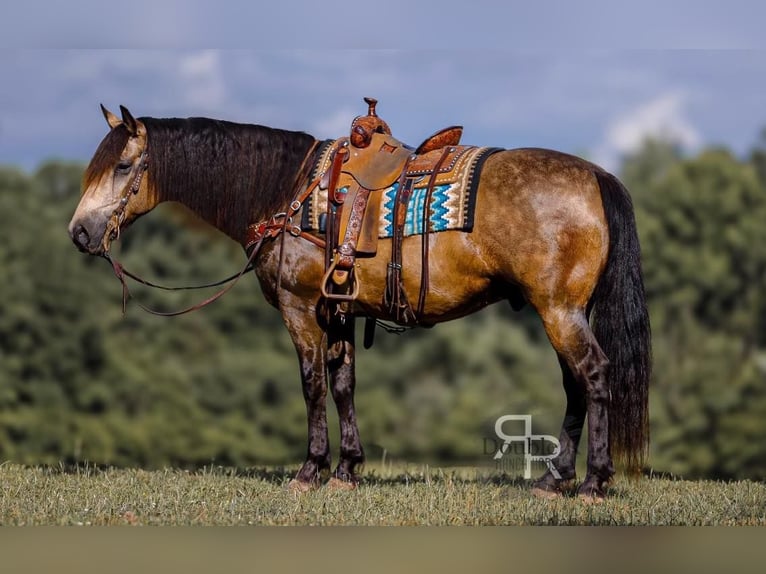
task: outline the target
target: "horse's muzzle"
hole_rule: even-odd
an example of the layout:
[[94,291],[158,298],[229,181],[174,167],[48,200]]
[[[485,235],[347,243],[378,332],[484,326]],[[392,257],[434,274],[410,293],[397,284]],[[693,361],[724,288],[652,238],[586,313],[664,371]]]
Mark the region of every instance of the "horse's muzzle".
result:
[[89,251],[88,247],[90,242],[90,237],[87,231],[83,225],[78,224],[70,230],[70,236],[73,242],[78,249],[83,252],[87,252]]
[[102,253],[101,236],[103,232],[99,235],[93,231],[93,226],[88,226],[88,221],[79,220],[72,223],[69,228],[69,234],[75,246],[82,252],[94,255],[98,255]]

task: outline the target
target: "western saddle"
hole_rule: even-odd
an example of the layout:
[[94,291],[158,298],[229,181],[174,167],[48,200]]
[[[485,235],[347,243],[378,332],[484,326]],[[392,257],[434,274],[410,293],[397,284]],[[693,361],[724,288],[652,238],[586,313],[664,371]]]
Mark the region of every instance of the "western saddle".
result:
[[[246,245],[249,249],[267,237],[276,237],[288,233],[306,239],[325,249],[325,272],[320,285],[328,321],[337,316],[343,322],[359,292],[359,280],[353,275],[356,256],[371,257],[376,254],[383,192],[395,188],[392,229],[392,256],[388,264],[384,304],[388,310],[390,320],[405,326],[429,326],[422,321],[429,280],[428,267],[429,235],[432,231],[431,217],[431,198],[437,179],[447,177],[460,166],[468,151],[480,148],[459,145],[462,132],[462,126],[452,126],[441,130],[426,139],[416,148],[410,147],[392,136],[389,125],[376,114],[377,99],[363,98],[368,105],[367,115],[355,117],[351,125],[350,135],[327,143],[312,170],[312,181],[291,204],[288,211],[248,226]],[[422,218],[422,267],[420,291],[417,307],[412,309],[402,284],[402,247],[409,202],[417,180],[419,193],[425,191]],[[293,218],[318,186],[327,197],[326,212],[319,216],[319,234],[324,233],[324,240],[293,225]],[[372,345],[376,320],[367,318],[364,343],[367,348]],[[308,166],[305,161],[297,178],[302,178]],[[343,353],[331,350],[331,355],[339,356]]]
[[[394,322],[405,325],[420,324],[428,288],[428,256],[431,196],[437,173],[449,155],[454,156],[462,134],[462,126],[452,126],[441,130],[426,139],[416,148],[408,146],[392,136],[389,125],[376,114],[377,99],[363,98],[368,105],[367,115],[356,117],[352,122],[349,136],[334,141],[320,170],[320,188],[327,191],[327,211],[325,227],[326,246],[325,253],[326,272],[321,282],[321,291],[326,300],[341,304],[352,301],[359,295],[359,283],[353,273],[356,256],[374,256],[377,250],[378,229],[383,191],[397,185],[394,204],[392,256],[387,271],[387,282],[384,302]],[[429,175],[424,204],[421,286],[417,309],[412,309],[402,286],[402,246],[407,208],[413,185],[412,173]]]

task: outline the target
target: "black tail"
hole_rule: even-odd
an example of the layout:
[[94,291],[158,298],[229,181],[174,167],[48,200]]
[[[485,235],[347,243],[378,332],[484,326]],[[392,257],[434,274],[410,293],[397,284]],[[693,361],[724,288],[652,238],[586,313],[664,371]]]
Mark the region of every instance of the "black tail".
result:
[[610,238],[609,251],[605,270],[600,279],[591,302],[594,315],[593,329],[597,340],[610,361],[607,377],[610,391],[609,418],[610,451],[613,457],[631,470],[637,470],[643,467],[648,452],[649,436],[648,413],[648,389],[651,367],[651,335],[641,267],[641,257],[632,202],[627,190],[615,176],[596,170]]

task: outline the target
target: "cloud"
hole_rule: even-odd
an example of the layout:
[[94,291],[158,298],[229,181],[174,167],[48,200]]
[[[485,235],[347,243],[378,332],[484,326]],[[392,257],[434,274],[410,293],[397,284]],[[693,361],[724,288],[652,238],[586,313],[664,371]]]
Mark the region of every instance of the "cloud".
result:
[[674,142],[687,149],[694,149],[702,143],[701,135],[684,114],[685,96],[681,91],[670,91],[662,94],[616,117],[608,124],[603,141],[596,151],[594,159],[608,169],[614,169],[621,157],[638,151],[644,142],[651,137]]
[[0,106],[0,163],[20,164],[31,170],[47,157],[88,160],[107,129],[97,105],[102,103],[114,111],[119,104],[127,105],[134,114],[158,117],[206,116],[310,132],[317,137],[337,137],[347,133],[352,119],[366,111],[362,96],[379,98],[378,111],[399,139],[414,145],[440,127],[456,123],[466,126],[464,142],[482,145],[547,147],[577,153],[590,149],[590,156],[609,169],[619,166],[620,155],[636,150],[645,136],[668,136],[693,149],[700,143],[700,136],[743,152],[765,121],[762,97],[766,84],[766,59],[758,52],[649,51],[567,55],[494,52],[318,50],[0,50]]
[[315,121],[312,127],[312,132],[315,137],[322,138],[336,138],[348,132],[352,119],[359,115],[363,115],[363,112],[358,109],[354,110],[349,107],[341,107],[334,112],[321,119]]
[[193,108],[198,108],[205,111],[218,110],[222,107],[226,95],[225,84],[220,64],[219,53],[214,51],[205,51],[184,56],[179,63],[179,75],[184,85],[183,96],[187,105]]
[[688,147],[694,147],[700,144],[701,138],[695,129],[683,115],[684,96],[679,92],[672,92],[664,94],[637,108],[626,115],[618,118],[609,127],[607,131],[607,141],[613,145],[618,151],[625,152],[635,151],[647,137],[652,136],[670,139]]

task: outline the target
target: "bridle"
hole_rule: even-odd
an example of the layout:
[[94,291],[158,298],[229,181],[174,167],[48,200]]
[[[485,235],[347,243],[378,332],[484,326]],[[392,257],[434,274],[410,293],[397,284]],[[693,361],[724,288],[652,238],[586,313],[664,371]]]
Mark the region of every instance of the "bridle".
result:
[[145,147],[139,158],[138,168],[130,186],[113,211],[107,223],[102,240],[102,245],[104,249],[104,254],[108,255],[110,245],[113,240],[119,238],[120,228],[124,221],[126,216],[126,207],[131,197],[138,194],[143,178],[145,172],[147,171],[149,158],[148,149]]
[[130,186],[111,215],[106,227],[102,242],[104,248],[102,256],[109,262],[116,276],[122,285],[123,294],[122,309],[124,315],[128,299],[132,297],[125,277],[130,278],[146,286],[170,291],[183,290],[196,290],[229,284],[221,290],[203,301],[190,307],[175,312],[163,312],[154,310],[137,301],[139,307],[150,314],[168,317],[182,315],[202,308],[217,300],[231,289],[243,275],[252,270],[254,262],[265,240],[282,235],[280,250],[277,290],[278,292],[284,253],[284,234],[289,230],[291,234],[304,237],[317,244],[317,240],[294,226],[290,228],[292,218],[300,209],[303,203],[319,183],[320,177],[307,184],[305,189],[301,192],[301,188],[308,179],[311,164],[310,160],[317,148],[319,142],[315,141],[306,154],[292,186],[292,195],[295,199],[291,203],[287,211],[275,214],[268,219],[251,225],[248,232],[253,234],[255,240],[246,246],[250,251],[248,259],[242,270],[222,280],[202,285],[181,287],[167,287],[147,281],[127,270],[109,254],[109,248],[112,240],[119,237],[121,226],[126,218],[126,207],[131,197],[138,194],[144,174],[147,170],[149,155],[146,147],[142,152],[139,160],[138,169]]

